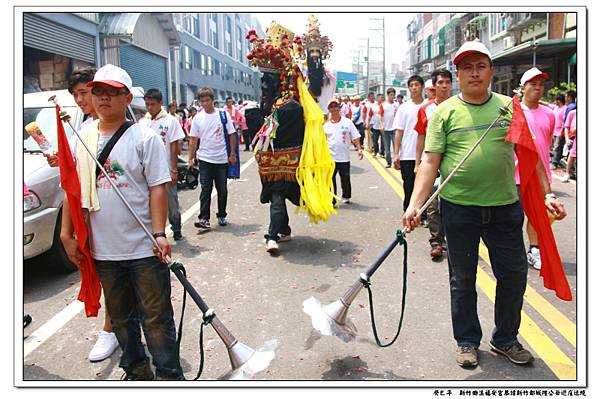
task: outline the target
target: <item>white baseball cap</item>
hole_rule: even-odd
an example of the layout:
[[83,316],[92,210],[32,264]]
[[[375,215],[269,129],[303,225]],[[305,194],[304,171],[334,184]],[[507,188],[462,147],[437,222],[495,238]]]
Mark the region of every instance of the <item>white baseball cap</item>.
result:
[[485,55],[489,58],[491,63],[491,53],[483,43],[477,40],[472,41],[468,41],[464,43],[459,49],[456,54],[453,60],[453,65],[458,65],[461,59],[468,55],[477,53]]
[[96,73],[95,73],[93,81],[88,82],[86,86],[90,87],[94,86],[94,83],[103,83],[114,87],[121,88],[125,87],[132,93],[132,82],[131,78],[126,71],[121,68],[111,64],[108,64],[98,69]]
[[433,88],[434,86],[432,80],[433,79],[428,79],[425,83],[424,88],[426,89]]
[[528,82],[534,78],[538,76],[542,76],[543,79],[548,79],[549,77],[548,73],[543,72],[536,67],[533,67],[525,72],[522,76],[520,81],[520,85],[523,86]]

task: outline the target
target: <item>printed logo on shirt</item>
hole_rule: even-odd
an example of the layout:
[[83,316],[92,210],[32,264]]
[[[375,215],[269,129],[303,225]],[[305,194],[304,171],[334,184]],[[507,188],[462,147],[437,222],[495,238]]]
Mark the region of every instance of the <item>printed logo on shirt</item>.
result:
[[[125,188],[129,187],[128,181],[124,177],[124,170],[117,160],[112,160],[108,159],[104,164],[104,168],[111,180],[115,181],[118,188]],[[96,182],[96,189],[111,189],[112,187],[109,181],[106,180],[104,174],[100,174]]]
[[166,125],[160,124],[158,127],[158,131],[164,144],[166,145],[167,144],[166,135],[168,131],[168,126]]

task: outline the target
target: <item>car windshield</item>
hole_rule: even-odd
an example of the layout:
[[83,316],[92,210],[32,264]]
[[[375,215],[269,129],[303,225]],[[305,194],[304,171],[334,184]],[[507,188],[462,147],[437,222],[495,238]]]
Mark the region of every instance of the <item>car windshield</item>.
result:
[[[54,107],[46,107],[42,108],[24,108],[24,114],[23,127],[27,126],[31,122],[36,122],[39,129],[51,146],[53,150],[58,151],[57,137],[56,114]],[[27,131],[23,128],[23,142],[24,150],[30,152],[42,151],[37,142],[33,139]],[[72,124],[74,122],[74,118],[77,113],[77,107],[62,107],[62,111],[67,112],[71,117]],[[73,133],[68,123],[62,122],[68,139],[71,137]]]

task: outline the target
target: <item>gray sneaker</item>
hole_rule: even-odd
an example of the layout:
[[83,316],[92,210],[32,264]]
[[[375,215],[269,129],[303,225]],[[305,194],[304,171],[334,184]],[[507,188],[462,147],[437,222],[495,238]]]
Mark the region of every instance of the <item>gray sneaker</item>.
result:
[[477,348],[473,346],[458,346],[457,351],[457,355],[456,359],[458,364],[462,367],[475,367],[478,363],[478,357]]
[[218,217],[218,222],[219,226],[226,226],[228,223],[226,219],[226,217]]
[[499,353],[505,356],[512,362],[516,364],[523,365],[528,364],[534,360],[534,356],[519,343],[514,344],[510,346],[499,346],[490,341],[490,346],[493,352]]

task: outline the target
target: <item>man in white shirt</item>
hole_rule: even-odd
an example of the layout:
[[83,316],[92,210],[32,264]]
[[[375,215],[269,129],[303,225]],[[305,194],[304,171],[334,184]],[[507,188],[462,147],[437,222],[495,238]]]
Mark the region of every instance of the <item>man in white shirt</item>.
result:
[[392,144],[394,140],[395,133],[393,125],[396,112],[399,106],[394,100],[395,94],[396,93],[394,88],[388,88],[386,92],[388,99],[380,105],[383,109],[382,123],[383,129],[383,142],[385,153],[386,162],[387,162],[386,168],[390,168],[392,164]]
[[[205,87],[198,90],[198,98],[203,108],[193,120],[190,135],[188,167],[192,167],[196,158],[199,160],[199,171],[201,188],[199,221],[194,224],[197,228],[210,229],[210,208],[213,183],[216,187],[218,206],[217,218],[220,226],[227,225],[226,215],[227,195],[227,178],[228,162],[232,165],[236,163],[235,146],[235,136],[236,130],[228,113],[214,107],[214,93],[212,89]],[[227,153],[227,146],[225,140],[229,140],[230,153]],[[195,153],[197,143],[199,147]]]
[[360,141],[361,149],[364,144],[365,131],[363,115],[364,113],[364,106],[360,102],[360,97],[356,95],[353,99],[353,103],[350,105],[351,119],[354,124],[360,135]]
[[[328,109],[330,116],[329,120],[325,122],[324,128],[327,138],[329,150],[332,158],[336,164],[335,170],[333,176],[334,194],[337,195],[336,175],[339,171],[342,188],[342,202],[346,204],[350,202],[351,194],[350,171],[350,159],[349,146],[351,142],[358,151],[359,159],[363,159],[363,153],[360,144],[360,135],[352,122],[341,114],[341,109],[339,101],[336,98],[329,100]],[[334,206],[336,201],[334,197]]]
[[417,115],[418,109],[423,102],[423,79],[417,75],[413,75],[408,80],[408,86],[411,99],[400,106],[396,114],[393,126],[395,130],[394,157],[394,166],[400,169],[402,174],[404,194],[403,209],[406,210],[409,204],[414,186],[415,174],[416,145],[418,133],[414,130],[417,120]]
[[173,234],[173,239],[177,241],[182,239],[181,228],[181,217],[177,189],[177,161],[179,153],[179,142],[184,139],[185,135],[178,120],[163,109],[163,95],[159,90],[154,88],[148,90],[144,95],[144,99],[147,111],[145,117],[140,120],[141,124],[154,130],[161,138],[165,148],[165,152],[170,171],[171,181],[167,186],[168,192],[168,218]]
[[373,153],[374,156],[377,152],[373,152],[373,148],[372,127],[374,122],[372,118],[373,112],[372,114],[371,109],[375,104],[375,95],[373,92],[369,92],[367,98],[367,99],[364,103],[363,116],[365,131],[365,135],[367,143],[366,147],[368,151]]
[[384,98],[383,94],[377,94],[377,101],[370,109],[369,114],[371,122],[372,139],[373,149],[373,154],[375,157],[378,153],[381,157],[385,157],[385,150],[383,140],[384,131],[383,120],[383,108]]
[[[112,319],[112,325],[122,351],[119,364],[126,372],[125,380],[154,380],[154,374],[141,339],[140,328],[141,323],[157,376],[163,379],[184,379],[179,359],[171,298],[170,272],[163,260],[172,253],[164,231],[167,213],[167,185],[171,180],[164,148],[160,138],[153,130],[135,122],[127,129],[114,146],[103,166],[109,177],[118,188],[149,231],[152,231],[158,247],[148,238],[103,174],[96,175],[95,168],[89,169],[89,155],[80,147],[75,152],[81,180],[92,178],[97,191],[82,189],[89,210],[90,252],[104,291],[106,307]],[[97,147],[90,151],[101,152],[111,138],[126,121],[126,111],[133,98],[131,93],[132,81],[128,74],[121,68],[108,64],[97,71],[92,82],[87,84],[91,89],[93,106],[99,118],[88,124],[82,131],[83,140],[89,142],[91,137],[98,137]],[[64,199],[60,238],[70,259],[77,265],[81,255],[70,215],[70,204]]]

